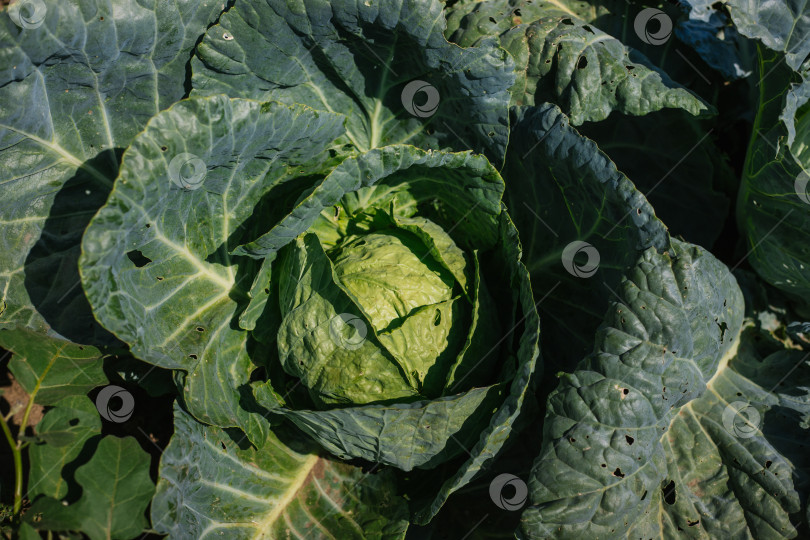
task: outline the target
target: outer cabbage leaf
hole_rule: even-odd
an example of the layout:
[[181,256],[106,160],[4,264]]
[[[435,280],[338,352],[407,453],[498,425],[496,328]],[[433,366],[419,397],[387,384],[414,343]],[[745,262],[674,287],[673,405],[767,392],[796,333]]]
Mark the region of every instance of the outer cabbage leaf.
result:
[[0,200],[0,224],[4,232],[0,241],[0,327],[21,326],[82,343],[98,344],[111,342],[111,336],[96,324],[79,285],[77,266],[80,238],[91,217],[104,203],[117,174],[120,149],[127,146],[152,116],[184,96],[186,69],[192,47],[223,7],[221,0],[175,0],[137,3],[126,0],[45,0],[43,24],[18,27],[10,19],[11,10],[0,11],[0,184],[3,196]]
[[[299,177],[324,166],[322,153],[343,130],[339,116],[307,109],[217,96],[184,101],[156,116],[125,153],[121,172],[108,201],[92,221],[84,237],[80,267],[87,296],[99,321],[129,345],[134,355],[160,367],[183,370],[184,399],[191,412],[200,419],[217,425],[242,427],[254,442],[262,440],[263,423],[239,403],[253,367],[247,348],[248,333],[238,328],[238,317],[251,298],[247,294],[260,263],[249,259],[232,257],[229,252],[243,235],[257,235],[252,214],[267,216],[262,200],[270,200],[282,183],[307,183]],[[173,165],[178,159],[194,165],[187,179],[198,181],[197,189],[181,188]]]
[[596,142],[600,150],[607,154],[621,172],[627,175],[650,202],[659,218],[667,225],[671,234],[707,248],[712,247],[723,229],[731,206],[729,198],[722,190],[738,185],[737,177],[716,145],[706,124],[680,110],[668,110],[642,117],[614,115],[602,122],[587,124],[578,128],[581,133]]
[[278,430],[269,431],[260,451],[243,445],[221,429],[201,425],[176,405],[174,436],[162,457],[157,490],[152,507],[152,518],[157,531],[178,538],[204,538],[210,535],[221,535],[235,539],[273,539],[278,538],[403,539],[408,525],[407,501],[396,495],[396,481],[391,470],[364,472],[358,467],[319,456],[309,443],[302,442],[290,433]]
[[[418,524],[428,523],[439,511],[450,495],[469,483],[476,475],[488,469],[501,456],[512,433],[521,428],[521,418],[534,412],[536,403],[532,395],[535,387],[534,379],[539,380],[543,372],[540,366],[534,374],[535,361],[525,361],[524,358],[535,358],[539,353],[538,332],[528,331],[518,337],[507,334],[515,343],[516,357],[520,360],[512,383],[509,395],[499,409],[495,412],[486,429],[481,432],[473,447],[469,449],[469,457],[460,466],[454,467],[452,474],[442,483],[435,495],[419,501],[414,505],[413,521]],[[515,314],[516,326],[522,324],[531,329],[538,327],[537,303],[533,303],[532,290],[527,269],[522,265],[513,271],[506,284],[513,297],[513,302],[520,306]],[[521,258],[522,254],[521,246],[517,231],[506,212],[501,215],[504,222],[501,230],[504,259]]]
[[595,18],[610,12],[600,3],[588,9],[576,2],[553,3],[497,0],[462,4],[450,8],[449,39],[463,46],[472,46],[491,36],[497,36],[501,44],[516,61],[518,78],[512,89],[511,105],[531,105],[552,102],[560,106],[575,125],[604,119],[614,110],[633,115],[642,115],[665,108],[680,108],[696,115],[709,109],[704,101],[673,81],[662,71],[654,66],[641,54],[594,26]]
[[[319,218],[323,210],[338,203],[344,197],[349,197],[360,188],[372,186],[390,176],[393,184],[406,186],[408,194],[416,201],[428,201],[441,194],[446,203],[442,206],[443,217],[457,225],[454,231],[463,247],[474,249],[492,247],[498,239],[498,221],[501,210],[500,200],[504,192],[504,183],[497,171],[484,157],[467,152],[453,153],[426,151],[407,145],[393,145],[348,158],[330,172],[326,178],[266,233],[234,250],[234,254],[262,258],[270,255],[313,226]],[[389,189],[378,193],[379,198],[388,196]],[[365,203],[349,200],[348,205]]]
[[[682,436],[684,416],[675,417],[690,403],[705,394],[710,395],[708,407],[715,398],[716,373],[725,373],[727,363],[737,352],[744,308],[742,294],[728,269],[703,249],[674,240],[672,251],[661,254],[651,247],[627,273],[597,335],[595,348],[574,373],[562,375],[558,388],[549,397],[543,428],[543,448],[533,468],[529,484],[531,505],[523,513],[521,531],[526,538],[545,538],[551,530],[556,538],[604,536],[613,537],[659,536],[671,533],[673,525],[701,519],[691,514],[660,514],[672,500],[660,492],[669,484],[663,481],[680,470],[678,481],[692,473],[712,484],[710,465],[678,462],[667,464],[667,455],[691,449],[691,440],[675,440]],[[663,525],[659,519],[673,520]]]
[[761,47],[757,71],[760,78],[760,104],[743,172],[743,177],[737,204],[737,220],[749,248],[748,261],[765,280],[791,295],[807,308],[810,295],[810,246],[806,240],[810,231],[810,157],[808,150],[810,143],[810,66],[802,74],[795,74],[783,64],[781,56]]
[[805,2],[801,0],[775,0],[767,2],[758,2],[738,0],[725,0],[732,18],[741,34],[759,40],[770,49],[784,54],[786,64],[794,70],[799,70],[810,53],[810,13]]
[[[518,112],[503,175],[510,180],[506,201],[519,231],[539,311],[544,322],[543,355],[557,369],[570,369],[592,349],[594,332],[601,321],[610,296],[622,277],[624,269],[634,263],[642,251],[651,246],[663,251],[670,245],[667,231],[644,196],[592,141],[578,134],[556,106],[546,105]],[[568,271],[563,257],[573,250],[589,256],[587,261],[572,257]],[[586,242],[590,248],[573,242]]]
[[447,42],[443,35],[445,23],[441,3],[435,0],[380,0],[361,2],[346,0],[264,0],[238,3],[206,35],[192,64],[194,94],[226,93],[231,96],[305,104],[314,108],[347,115],[347,142],[362,151],[390,144],[407,143],[423,148],[473,149],[500,163],[508,139],[507,110],[514,67],[508,55],[490,42],[473,49],[462,49]]
[[805,352],[784,349],[768,354],[760,344],[760,336],[750,329],[743,333],[737,354],[720,365],[704,395],[686,405],[672,421],[662,442],[667,454],[667,474],[661,489],[651,492],[651,515],[631,529],[630,536],[645,535],[669,536],[671,531],[697,538],[789,538],[802,537],[797,528],[801,525],[805,535],[807,524],[802,522],[802,512],[810,492],[810,462],[806,449],[810,441],[810,433],[803,421],[810,411],[810,371]]

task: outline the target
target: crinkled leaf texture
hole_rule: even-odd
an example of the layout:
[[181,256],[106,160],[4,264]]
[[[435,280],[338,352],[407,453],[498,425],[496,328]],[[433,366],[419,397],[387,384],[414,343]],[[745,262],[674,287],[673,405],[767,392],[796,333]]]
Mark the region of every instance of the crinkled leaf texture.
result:
[[[320,156],[343,130],[342,117],[305,108],[215,96],[186,100],[155,116],[124,154],[121,171],[107,203],[93,219],[85,234],[80,265],[85,291],[99,321],[129,346],[136,357],[159,366],[183,371],[183,399],[196,418],[222,427],[241,427],[255,443],[264,439],[264,422],[249,412],[249,406],[242,403],[253,366],[248,350],[248,333],[238,327],[238,317],[249,301],[250,283],[260,264],[252,259],[232,257],[229,253],[243,234],[256,235],[252,214],[266,216],[262,202],[287,182],[300,183],[310,169],[319,170],[323,161]],[[173,163],[192,165],[191,170],[180,173]]]
[[396,480],[391,470],[364,471],[359,467],[321,457],[308,442],[303,442],[291,433],[277,430],[269,431],[260,451],[245,445],[238,439],[234,440],[227,431],[200,424],[176,405],[173,438],[162,456],[157,490],[152,507],[152,519],[156,530],[173,538],[202,538],[220,536],[232,539],[294,539],[317,538],[361,539],[371,538],[383,540],[403,539],[408,525],[407,502],[396,494]]
[[[670,251],[661,253],[651,247],[627,273],[597,335],[594,352],[584,359],[574,373],[562,375],[558,388],[549,396],[543,428],[543,448],[533,467],[529,484],[531,505],[523,513],[521,531],[525,538],[638,537],[676,536],[675,527],[701,538],[717,527],[732,535],[747,520],[723,521],[732,499],[707,497],[707,506],[701,502],[700,495],[730,487],[754,511],[756,483],[770,488],[771,476],[756,477],[763,464],[751,469],[747,449],[732,445],[734,438],[723,433],[722,418],[711,409],[730,399],[729,362],[738,351],[744,309],[742,293],[728,269],[705,250],[673,239]],[[717,472],[734,476],[730,486],[712,476]],[[733,458],[741,470],[727,472]],[[668,492],[671,481],[676,482],[676,494]],[[738,452],[732,457],[725,452],[727,448]]]
[[[643,250],[652,246],[662,251],[669,247],[669,234],[645,197],[599,148],[595,143],[579,134],[557,106],[546,104],[515,111],[514,127],[503,174],[508,180],[506,203],[519,231],[533,288],[544,325],[542,344],[544,359],[554,363],[554,369],[572,370],[576,363],[592,350],[594,333],[625,268],[633,264]],[[573,250],[581,253],[572,259],[568,271],[562,257]]]
[[613,110],[633,115],[643,115],[665,108],[680,108],[696,115],[708,111],[709,107],[703,100],[673,81],[639,52],[630,48],[593,25],[598,15],[604,15],[601,4],[592,10],[579,6],[580,2],[531,2],[508,0],[490,0],[483,2],[462,2],[449,9],[448,37],[462,46],[472,46],[495,35],[516,61],[517,81],[511,89],[511,105],[538,105],[547,101],[559,105],[575,125],[605,119]]
[[363,151],[390,144],[407,143],[424,148],[472,149],[488,156],[495,163],[501,163],[508,138],[507,113],[510,87],[514,81],[511,58],[492,41],[472,49],[462,49],[446,41],[443,34],[445,24],[441,1],[432,0],[386,0],[359,2],[352,0],[262,0],[238,3],[208,31],[192,63],[194,94],[226,93],[231,96],[296,103],[347,115],[346,142]]
[[119,153],[142,130],[149,118],[183,97],[187,63],[194,43],[223,8],[221,0],[174,0],[136,3],[128,0],[43,0],[44,20],[40,27],[22,29],[14,24],[5,9],[0,14],[0,184],[0,228],[0,327],[21,326],[76,342],[98,345],[111,342],[111,336],[96,324],[79,285],[77,266],[81,236],[90,219],[104,203],[117,174]]

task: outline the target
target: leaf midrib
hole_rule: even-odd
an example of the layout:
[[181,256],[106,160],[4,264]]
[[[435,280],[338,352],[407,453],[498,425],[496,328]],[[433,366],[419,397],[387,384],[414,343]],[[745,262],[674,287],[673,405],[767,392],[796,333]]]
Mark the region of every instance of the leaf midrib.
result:
[[[16,133],[32,141],[62,157],[63,160],[78,169],[82,169],[89,173],[94,178],[106,186],[112,186],[113,182],[102,173],[93,167],[72,154],[59,145],[13,127],[6,124],[0,124],[0,128]],[[103,150],[100,154],[109,150]]]
[[271,537],[267,536],[265,531],[269,531],[270,527],[276,522],[290,504],[296,497],[303,486],[311,471],[320,458],[318,455],[310,455],[303,463],[300,470],[293,479],[285,493],[284,497],[279,501],[268,515],[263,519],[256,523],[257,533],[253,538],[258,540]]

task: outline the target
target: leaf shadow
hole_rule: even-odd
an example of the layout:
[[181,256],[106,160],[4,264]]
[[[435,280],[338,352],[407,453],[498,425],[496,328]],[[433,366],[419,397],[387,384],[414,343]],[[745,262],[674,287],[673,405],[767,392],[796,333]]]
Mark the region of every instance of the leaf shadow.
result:
[[[59,190],[54,199],[38,240],[27,255],[24,265],[24,285],[33,306],[54,332],[76,343],[122,347],[122,343],[96,321],[89,303],[83,291],[78,268],[82,237],[93,216],[105,204],[117,174],[123,147],[99,154],[81,165],[73,176]],[[107,185],[87,171],[96,171],[111,180]]]

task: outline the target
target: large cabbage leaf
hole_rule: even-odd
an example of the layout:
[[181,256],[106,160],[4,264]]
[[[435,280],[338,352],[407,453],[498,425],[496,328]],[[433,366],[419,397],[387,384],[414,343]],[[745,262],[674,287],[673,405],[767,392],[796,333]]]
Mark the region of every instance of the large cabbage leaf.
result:
[[737,206],[737,220],[746,238],[748,261],[765,280],[790,294],[806,306],[810,297],[810,247],[804,239],[810,234],[810,174],[810,155],[806,152],[810,138],[810,116],[807,102],[810,97],[810,81],[790,71],[777,54],[761,47],[758,72],[761,77],[760,94],[761,101],[745,164]]
[[[531,505],[524,513],[521,530],[527,538],[544,538],[552,529],[559,539],[585,535],[616,537],[638,532],[645,536],[663,534],[659,513],[665,479],[683,465],[683,476],[693,464],[674,461],[675,470],[669,471],[667,456],[673,453],[673,421],[685,405],[713,389],[715,373],[723,371],[728,360],[737,352],[743,311],[742,293],[728,270],[711,255],[701,249],[674,240],[671,250],[663,254],[649,248],[626,275],[596,336],[594,351],[582,361],[575,372],[563,375],[556,390],[549,397],[543,428],[543,448],[533,468],[529,484]],[[677,515],[678,523],[703,517]]]
[[747,239],[748,259],[757,272],[767,281],[793,296],[807,307],[810,296],[810,247],[804,239],[810,232],[810,155],[807,150],[810,143],[810,62],[807,58],[810,47],[810,15],[799,3],[778,1],[761,4],[733,1],[728,3],[732,17],[744,35],[761,40],[764,45],[759,46],[757,68],[759,99],[757,114],[744,168],[742,183],[737,204],[739,225]]
[[151,511],[155,529],[174,538],[202,538],[215,535],[234,539],[317,538],[361,539],[370,538],[385,540],[403,539],[408,525],[408,511],[406,501],[396,494],[396,481],[391,470],[364,470],[359,467],[320,456],[312,444],[287,431],[269,431],[260,451],[245,445],[227,431],[200,424],[176,405],[174,413],[174,435],[162,458],[157,489]]
[[231,96],[305,104],[314,108],[344,114],[347,118],[346,141],[361,151],[397,143],[410,143],[422,148],[472,149],[485,154],[496,163],[502,160],[508,138],[507,109],[513,73],[511,58],[491,41],[473,49],[462,49],[446,41],[443,34],[445,24],[441,2],[434,0],[388,0],[357,2],[349,0],[262,0],[254,2],[237,2],[205,36],[192,63],[194,94],[226,93]]
[[806,450],[810,437],[807,421],[810,410],[810,365],[807,353],[766,338],[767,333],[750,322],[741,324],[742,298],[733,276],[702,249],[679,244],[682,253],[674,259],[650,251],[629,274],[599,333],[597,350],[572,374],[563,376],[559,389],[552,394],[544,424],[544,444],[530,480],[532,506],[524,513],[521,531],[525,538],[604,536],[612,538],[795,538],[802,523],[810,485],[810,462]]
[[539,311],[544,322],[543,356],[556,367],[569,370],[592,349],[594,332],[601,321],[611,295],[621,278],[623,270],[634,263],[642,251],[652,246],[662,251],[669,247],[669,234],[645,197],[593,142],[579,134],[556,106],[546,105],[518,112],[503,175],[510,180],[506,200],[519,231]]
[[697,115],[710,109],[703,100],[674,82],[643,55],[600,29],[600,19],[610,13],[624,14],[625,8],[616,2],[589,4],[581,2],[540,2],[505,0],[488,0],[484,2],[461,2],[448,9],[448,38],[463,46],[472,46],[495,35],[516,61],[517,81],[511,89],[511,105],[538,105],[547,101],[559,105],[574,125],[605,119],[613,110],[634,115],[642,115],[665,108],[680,108]]
[[138,3],[125,0],[48,1],[43,3],[42,24],[14,25],[11,9],[0,14],[0,149],[0,190],[0,224],[4,232],[0,240],[0,327],[21,326],[82,343],[98,344],[109,343],[112,337],[96,324],[79,285],[77,261],[81,236],[91,217],[105,201],[118,171],[120,153],[153,116],[184,96],[188,62],[192,47],[223,7],[221,0],[176,0]]
[[[260,204],[264,197],[272,197],[285,182],[309,182],[304,176],[313,167],[318,170],[323,159],[319,156],[343,130],[341,117],[298,106],[291,108],[275,103],[263,105],[252,100],[231,100],[223,96],[187,100],[154,117],[125,153],[120,174],[108,201],[91,222],[84,237],[80,264],[85,292],[100,322],[128,345],[136,357],[161,367],[183,370],[184,399],[191,412],[200,420],[226,427],[242,427],[254,442],[263,440],[262,423],[240,401],[254,367],[248,352],[248,335],[235,322],[250,298],[248,293],[259,262],[229,255],[242,234],[257,235],[251,215],[265,215]],[[180,162],[194,167],[184,172],[176,170],[173,164]]]
[[635,185],[643,193],[655,210],[657,216],[667,225],[671,234],[710,249],[721,234],[732,205],[725,192],[734,191],[739,180],[714,141],[716,134],[708,125],[709,121],[702,122],[681,110],[667,110],[641,117],[614,115],[602,122],[586,124],[578,128],[581,134],[595,141],[598,146]]
[[731,17],[741,34],[760,41],[771,50],[784,53],[785,62],[792,70],[799,70],[810,53],[810,13],[805,2],[793,0],[775,0],[767,2],[756,2],[740,0],[725,0]]

